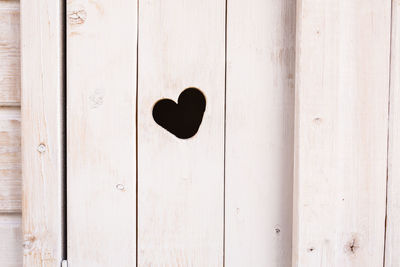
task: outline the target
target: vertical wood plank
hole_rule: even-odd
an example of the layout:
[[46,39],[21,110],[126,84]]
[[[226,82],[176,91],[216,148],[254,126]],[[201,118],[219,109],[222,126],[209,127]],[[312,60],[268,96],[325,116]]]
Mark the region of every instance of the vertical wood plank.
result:
[[253,0],[249,1],[228,0],[227,37],[227,76],[226,119],[226,266],[270,266],[283,267],[291,265],[293,153],[294,93],[295,0],[275,1]]
[[94,1],[86,0],[67,0],[67,141],[68,201],[68,258],[70,266],[79,267],[131,267],[136,265],[136,128],[135,124],[136,96],[136,87],[137,7],[136,1],[114,0]]
[[297,19],[296,104],[294,224],[294,243],[293,260],[294,266],[305,267],[343,266],[362,267],[370,267],[383,266],[385,214],[388,111],[390,32],[391,0],[344,0],[334,1],[302,0],[298,3]]
[[63,28],[63,1],[45,0],[34,1],[26,0],[21,0],[21,48],[22,122],[22,165],[23,187],[23,229],[24,251],[24,266],[35,267],[56,266],[60,264],[63,255],[62,209],[63,161],[62,127],[63,68]]
[[390,91],[390,103],[389,126],[388,168],[387,207],[386,249],[385,263],[387,267],[394,266],[400,266],[400,229],[398,228],[400,224],[400,183],[399,179],[400,175],[400,0],[392,0],[392,28],[391,51],[391,68]]
[[[138,266],[222,266],[223,258],[224,147],[224,131],[225,23],[225,0],[174,0],[168,1],[142,0],[139,9],[139,46],[138,147],[138,190],[139,205],[138,216]],[[179,94],[187,87],[198,87],[205,95],[207,104],[202,123],[196,135],[189,139],[179,139],[156,124],[152,117],[152,107],[160,98],[169,98],[177,102]]]

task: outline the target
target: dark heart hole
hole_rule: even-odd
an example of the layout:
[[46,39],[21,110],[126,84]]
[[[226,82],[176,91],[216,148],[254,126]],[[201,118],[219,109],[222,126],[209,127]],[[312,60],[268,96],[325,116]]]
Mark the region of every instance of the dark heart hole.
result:
[[183,139],[187,139],[193,137],[197,132],[200,126],[206,106],[206,100],[204,94],[199,89],[191,87],[184,90],[180,95],[177,103],[170,99],[161,99],[154,105],[152,114],[156,123],[177,137]]

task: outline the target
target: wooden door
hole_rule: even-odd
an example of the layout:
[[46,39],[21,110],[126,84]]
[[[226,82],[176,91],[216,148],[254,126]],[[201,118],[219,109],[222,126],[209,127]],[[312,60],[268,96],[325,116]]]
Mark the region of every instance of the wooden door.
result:
[[[141,0],[137,2],[118,0],[91,1],[71,0],[67,4],[67,182],[68,260],[71,266],[161,266],[224,266],[242,266],[246,263],[255,266],[290,266],[291,244],[291,196],[294,83],[294,1],[266,1],[253,0],[246,4],[236,0],[172,1]],[[157,124],[152,113],[157,101],[166,98],[176,102],[183,91],[192,87],[198,89],[205,98],[205,109],[198,132],[190,138],[180,138]]]
[[[19,71],[19,7],[18,0],[0,0],[0,210],[0,266],[21,266],[18,244],[23,242],[23,264],[27,267],[59,266],[61,261],[71,267],[192,266],[267,267],[362,266],[396,266],[400,263],[397,226],[400,220],[398,191],[399,155],[398,137],[399,89],[399,0],[164,0],[56,0],[21,0],[21,75]],[[20,235],[21,211],[23,235]],[[22,187],[20,180],[21,166],[23,179]]]

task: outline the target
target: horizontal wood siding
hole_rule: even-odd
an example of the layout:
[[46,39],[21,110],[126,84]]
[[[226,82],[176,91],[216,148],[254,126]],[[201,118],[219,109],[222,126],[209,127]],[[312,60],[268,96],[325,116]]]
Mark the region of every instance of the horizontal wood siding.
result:
[[0,213],[5,212],[21,212],[21,164],[20,141],[20,111],[19,107],[0,107]]
[[20,214],[0,214],[0,267],[22,267],[22,237],[21,222],[21,218]]
[[20,92],[20,19],[19,2],[11,0],[1,0],[0,3],[0,267],[22,267],[22,240],[21,217],[21,135]]
[[11,105],[18,106],[20,102],[20,33],[19,28],[20,24],[19,17],[19,1],[13,1],[1,0],[0,3],[0,105],[7,106]]

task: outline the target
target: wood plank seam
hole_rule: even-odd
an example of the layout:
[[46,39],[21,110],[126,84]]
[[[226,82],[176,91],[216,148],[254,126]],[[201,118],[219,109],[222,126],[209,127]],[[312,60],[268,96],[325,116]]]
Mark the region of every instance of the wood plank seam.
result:
[[400,263],[399,248],[399,233],[398,229],[399,219],[399,195],[398,191],[399,159],[399,128],[400,117],[399,116],[399,84],[399,55],[400,33],[399,22],[400,0],[394,0],[390,3],[392,4],[391,21],[391,50],[390,61],[390,100],[388,142],[388,161],[386,199],[385,244],[384,266],[398,266]]
[[390,158],[389,160],[390,154],[390,143],[391,117],[390,112],[391,114],[391,89],[392,83],[391,79],[392,75],[392,41],[393,35],[392,31],[393,25],[393,14],[394,10],[393,5],[393,0],[391,3],[390,26],[390,37],[389,68],[388,66],[389,72],[389,80],[388,99],[387,130],[386,164],[386,175],[385,210],[385,216],[384,239],[383,252],[382,259],[382,263],[383,267],[387,266],[386,265],[387,241],[387,235],[388,213],[388,200],[389,188],[388,190],[389,184],[389,166]]

